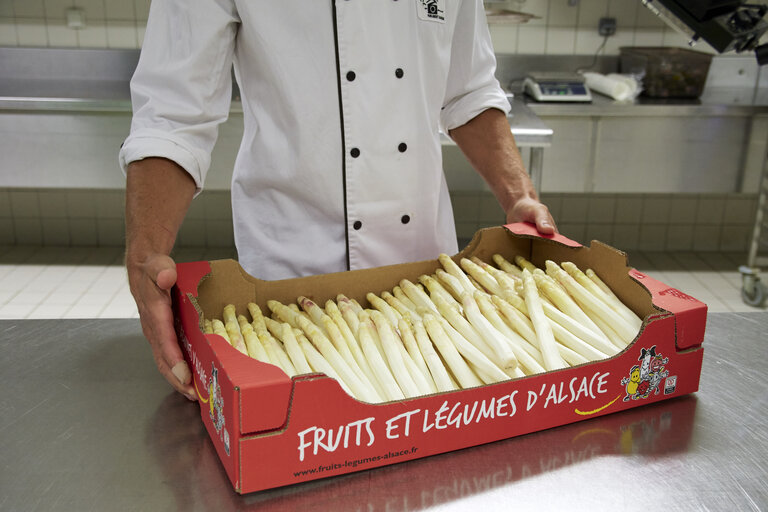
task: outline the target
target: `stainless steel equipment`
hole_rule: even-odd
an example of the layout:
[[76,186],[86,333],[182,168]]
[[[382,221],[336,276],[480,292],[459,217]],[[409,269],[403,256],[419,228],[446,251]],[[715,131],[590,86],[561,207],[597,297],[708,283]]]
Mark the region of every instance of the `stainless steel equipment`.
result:
[[768,28],[768,24],[762,19],[768,10],[768,6],[761,4],[747,3],[743,0],[641,0],[643,4],[664,20],[668,24],[690,38],[690,45],[694,44],[700,39],[705,41],[721,54],[730,51],[742,52],[754,50],[760,65],[768,63],[768,44],[760,45],[759,40]]
[[764,303],[768,294],[768,287],[759,279],[760,267],[768,265],[768,159],[764,166],[761,179],[754,225],[746,265],[739,267],[742,277],[742,300],[749,305],[759,307]]

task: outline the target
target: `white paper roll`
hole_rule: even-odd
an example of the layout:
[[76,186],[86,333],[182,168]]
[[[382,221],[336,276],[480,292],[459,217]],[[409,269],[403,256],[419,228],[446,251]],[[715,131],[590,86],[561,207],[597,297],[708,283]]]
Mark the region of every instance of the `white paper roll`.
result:
[[610,78],[607,76],[599,73],[585,72],[583,75],[587,85],[590,89],[610,97],[618,101],[626,101],[634,98],[633,91],[631,87],[622,79]]

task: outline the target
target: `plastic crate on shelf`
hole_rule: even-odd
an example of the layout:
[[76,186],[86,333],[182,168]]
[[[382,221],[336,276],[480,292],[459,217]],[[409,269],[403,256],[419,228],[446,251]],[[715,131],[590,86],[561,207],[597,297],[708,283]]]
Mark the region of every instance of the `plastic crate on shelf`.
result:
[[621,47],[620,52],[620,68],[622,73],[642,76],[643,95],[655,98],[698,98],[703,92],[712,58],[711,54],[675,47]]

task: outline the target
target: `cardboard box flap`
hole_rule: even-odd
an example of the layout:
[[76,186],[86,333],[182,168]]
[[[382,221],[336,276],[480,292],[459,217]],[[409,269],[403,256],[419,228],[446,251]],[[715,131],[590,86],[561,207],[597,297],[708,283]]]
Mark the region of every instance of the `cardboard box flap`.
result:
[[681,350],[701,345],[703,341],[707,314],[707,305],[686,294],[632,268],[630,272],[631,277],[639,282],[651,292],[653,302],[656,306],[674,314],[676,322],[676,346]]
[[[280,368],[243,355],[218,335],[208,333],[205,337],[216,356],[226,377],[231,383],[238,396],[241,412],[239,430],[244,434],[277,429],[282,427],[286,422],[293,382]],[[239,264],[230,259],[212,262],[179,263],[179,275],[185,276],[176,283],[182,293],[191,298],[198,313],[208,314],[210,318],[217,317],[213,312],[222,310],[224,305],[231,302],[243,306],[253,299],[252,283],[243,278],[244,274]],[[198,297],[199,288],[217,288],[218,293],[211,293],[209,297],[218,297],[217,305],[202,304]],[[248,314],[244,311],[238,310],[238,314]],[[258,379],[254,379],[253,375],[258,375]]]

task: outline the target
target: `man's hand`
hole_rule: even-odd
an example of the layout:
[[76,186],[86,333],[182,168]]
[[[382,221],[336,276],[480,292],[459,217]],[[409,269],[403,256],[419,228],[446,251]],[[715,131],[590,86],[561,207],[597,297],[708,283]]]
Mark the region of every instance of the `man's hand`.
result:
[[502,111],[489,108],[465,124],[450,131],[450,135],[467,157],[472,165],[488,184],[505,212],[507,222],[529,222],[535,225],[541,234],[553,234],[557,231],[554,221],[547,207],[539,201],[529,176],[525,169],[507,119]]
[[160,158],[148,158],[130,163],[127,170],[126,195],[126,264],[130,288],[137,305],[144,334],[151,346],[155,362],[160,372],[173,387],[191,400],[196,400],[196,393],[191,383],[192,375],[182,356],[174,330],[170,291],[177,279],[175,263],[169,255],[176,239],[176,235],[191,202],[196,186],[189,174],[172,161]]
[[160,254],[151,254],[143,261],[126,261],[131,292],[136,302],[141,320],[143,334],[149,341],[158,370],[173,387],[191,400],[196,400],[196,393],[191,383],[192,375],[182,355],[173,326],[173,316],[171,305],[170,291],[176,281],[177,277],[174,261],[168,256]]
[[506,218],[507,223],[522,222],[528,222],[536,225],[538,231],[542,234],[549,235],[557,233],[557,229],[554,221],[547,207],[535,199],[526,198],[517,201],[507,213]]

